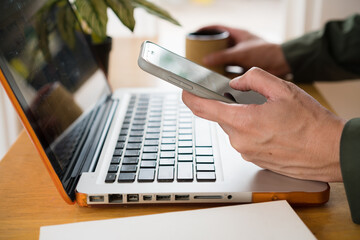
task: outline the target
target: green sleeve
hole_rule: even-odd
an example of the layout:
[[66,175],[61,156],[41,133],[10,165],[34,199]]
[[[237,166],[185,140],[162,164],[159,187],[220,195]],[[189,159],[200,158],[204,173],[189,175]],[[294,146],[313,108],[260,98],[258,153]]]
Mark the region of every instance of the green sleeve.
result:
[[358,14],[350,17],[343,21],[329,21],[322,30],[310,33],[296,39],[283,43],[282,47],[285,57],[289,64],[292,71],[294,82],[303,83],[310,83],[314,81],[325,81],[349,79],[360,78],[360,15]]
[[342,133],[340,145],[340,161],[343,180],[348,201],[353,221],[354,222],[360,225],[360,118],[356,118],[348,121],[345,126]]

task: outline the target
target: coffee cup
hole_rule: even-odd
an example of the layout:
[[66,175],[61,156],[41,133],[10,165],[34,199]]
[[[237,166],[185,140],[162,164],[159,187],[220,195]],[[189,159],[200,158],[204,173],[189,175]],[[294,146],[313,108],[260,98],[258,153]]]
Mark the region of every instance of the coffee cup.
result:
[[186,52],[185,54],[188,59],[207,68],[223,75],[225,74],[225,66],[216,66],[208,67],[203,64],[203,58],[209,54],[215,52],[226,49],[228,47],[229,33],[230,32],[213,29],[207,29],[205,30],[201,30],[187,34],[186,37]]

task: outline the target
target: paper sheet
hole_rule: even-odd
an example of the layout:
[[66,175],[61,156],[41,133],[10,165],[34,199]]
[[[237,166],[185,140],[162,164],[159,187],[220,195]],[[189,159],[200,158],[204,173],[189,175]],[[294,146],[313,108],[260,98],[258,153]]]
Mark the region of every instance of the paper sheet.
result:
[[159,240],[166,239],[173,240],[204,239],[208,240],[239,239],[288,239],[297,240],[316,239],[286,201],[277,201],[272,202],[230,206],[188,211],[167,213],[152,215],[86,222],[40,227],[40,240],[75,239],[93,240],[106,239],[145,239],[150,240],[154,239]]

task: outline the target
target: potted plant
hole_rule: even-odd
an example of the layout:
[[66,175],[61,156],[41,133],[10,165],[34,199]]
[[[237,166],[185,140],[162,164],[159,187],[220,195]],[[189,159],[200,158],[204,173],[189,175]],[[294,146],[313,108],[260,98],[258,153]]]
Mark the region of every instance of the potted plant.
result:
[[181,25],[168,12],[147,0],[69,0],[49,0],[45,6],[38,12],[37,21],[38,25],[37,30],[40,40],[41,48],[45,57],[50,55],[47,37],[48,30],[44,23],[54,7],[56,7],[58,12],[56,16],[58,28],[62,38],[65,40],[69,47],[73,47],[75,43],[75,28],[79,27],[71,8],[69,8],[69,1],[74,11],[76,16],[80,23],[80,27],[84,33],[88,34],[90,43],[92,47],[95,56],[105,70],[107,69],[108,55],[111,48],[111,38],[107,36],[106,32],[108,19],[107,12],[109,8],[113,11],[122,23],[133,33],[136,23],[134,16],[134,9],[141,8],[151,14],[168,21],[176,25]]

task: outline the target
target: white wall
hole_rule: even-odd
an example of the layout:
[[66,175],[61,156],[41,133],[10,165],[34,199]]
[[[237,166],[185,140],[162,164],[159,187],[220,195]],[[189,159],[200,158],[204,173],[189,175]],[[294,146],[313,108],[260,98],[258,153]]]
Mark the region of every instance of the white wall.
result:
[[11,145],[16,139],[21,129],[21,126],[18,119],[16,114],[5,92],[2,87],[1,85],[0,87],[0,161],[8,149]]

